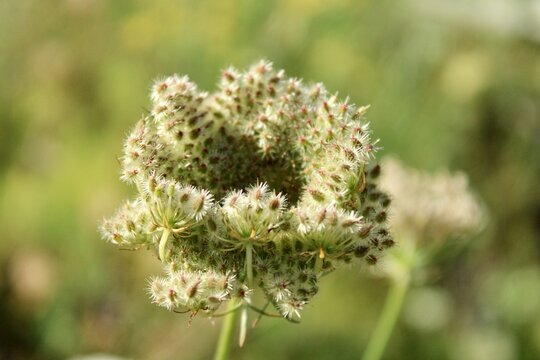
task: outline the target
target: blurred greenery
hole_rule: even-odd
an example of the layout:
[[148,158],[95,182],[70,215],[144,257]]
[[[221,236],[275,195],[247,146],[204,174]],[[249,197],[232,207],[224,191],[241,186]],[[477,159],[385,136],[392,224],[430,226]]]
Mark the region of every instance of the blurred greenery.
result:
[[[540,30],[540,6],[537,0],[453,0],[343,0],[331,1],[285,0],[254,1],[201,0],[197,1],[9,0],[0,3],[0,212],[0,359],[57,359],[101,352],[136,359],[206,359],[212,354],[220,322],[174,314],[151,305],[145,292],[147,275],[161,272],[157,259],[148,253],[123,252],[102,242],[96,230],[99,219],[109,215],[132,190],[118,180],[118,160],[124,136],[148,105],[147,92],[154,77],[175,73],[187,74],[202,87],[211,91],[221,69],[231,64],[241,68],[265,56],[291,75],[322,83],[358,104],[371,104],[369,119],[384,148],[380,155],[392,153],[411,165],[430,170],[447,168],[465,170],[489,211],[490,223],[458,256],[443,261],[410,295],[386,353],[386,359],[478,359],[503,360],[540,358]],[[246,348],[233,350],[235,359],[359,359],[380,311],[388,284],[349,268],[325,278],[320,294],[305,312],[300,326],[268,318],[249,333]]]

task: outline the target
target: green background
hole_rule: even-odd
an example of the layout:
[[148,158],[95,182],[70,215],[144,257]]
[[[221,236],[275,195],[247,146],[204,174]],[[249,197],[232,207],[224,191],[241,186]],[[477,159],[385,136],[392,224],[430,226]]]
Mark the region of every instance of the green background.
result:
[[[211,91],[222,69],[231,64],[242,69],[264,56],[291,75],[322,83],[358,104],[372,104],[367,117],[383,148],[378,155],[394,154],[412,166],[433,171],[447,168],[468,172],[472,187],[484,201],[491,221],[482,232],[455,256],[442,259],[413,286],[385,355],[387,359],[540,359],[540,6],[538,1],[360,0],[319,1],[301,0],[244,1],[9,0],[0,2],[0,359],[59,359],[94,353],[106,353],[132,359],[205,359],[211,357],[221,321],[175,314],[150,304],[145,289],[148,276],[161,272],[157,259],[148,252],[121,251],[101,240],[97,231],[98,221],[109,214],[134,190],[119,181],[119,157],[125,135],[149,104],[148,91],[154,77],[175,73],[187,74],[204,89]],[[323,281],[319,296],[306,308],[300,326],[277,319],[266,319],[250,333],[244,350],[234,349],[234,359],[359,359],[384,301],[388,283],[350,267],[330,275]]]

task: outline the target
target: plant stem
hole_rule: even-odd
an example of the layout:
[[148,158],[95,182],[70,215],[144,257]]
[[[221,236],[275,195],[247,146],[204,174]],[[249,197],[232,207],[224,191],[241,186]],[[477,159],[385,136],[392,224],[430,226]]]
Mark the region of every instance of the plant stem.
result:
[[238,309],[234,310],[236,306],[235,302],[232,300],[229,301],[228,311],[230,311],[225,317],[223,321],[217,347],[214,356],[214,360],[224,360],[228,359],[234,331]]
[[407,273],[407,276],[392,279],[392,283],[385,301],[382,313],[379,318],[375,329],[371,337],[363,356],[362,360],[379,360],[382,355],[390,337],[399,315],[408,286],[409,282],[409,277]]
[[240,321],[239,345],[242,348],[244,344],[246,339],[247,334],[247,330],[248,310],[248,304],[246,303],[245,302],[241,310]]
[[164,261],[165,259],[166,245],[171,231],[169,228],[165,228],[163,231],[159,244],[159,257],[161,261]]
[[253,245],[249,242],[246,246],[246,262],[247,282],[249,287],[252,288],[253,286]]
[[314,269],[317,274],[321,272],[323,265],[325,255],[324,251],[321,246],[319,253],[316,257]]

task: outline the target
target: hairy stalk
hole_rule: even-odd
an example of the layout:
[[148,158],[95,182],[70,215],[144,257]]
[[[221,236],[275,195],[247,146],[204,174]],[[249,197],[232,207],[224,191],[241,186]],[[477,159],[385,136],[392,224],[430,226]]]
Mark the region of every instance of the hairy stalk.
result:
[[235,301],[230,301],[227,312],[228,312],[223,322],[217,347],[214,356],[214,360],[224,360],[228,359],[232,341],[235,326],[238,310],[236,307]]

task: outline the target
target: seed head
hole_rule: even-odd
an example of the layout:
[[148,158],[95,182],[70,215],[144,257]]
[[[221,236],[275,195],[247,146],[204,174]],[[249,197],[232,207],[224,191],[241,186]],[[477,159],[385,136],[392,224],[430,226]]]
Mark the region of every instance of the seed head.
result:
[[126,201],[112,218],[102,222],[101,233],[106,240],[123,247],[134,248],[146,247],[155,251],[166,268],[166,276],[151,279],[149,289],[152,302],[171,310],[183,310],[211,315],[224,303],[232,299],[238,302],[251,302],[251,294],[258,289],[285,318],[297,320],[303,308],[319,290],[319,278],[341,265],[354,261],[373,265],[394,242],[386,225],[389,197],[377,187],[377,177],[381,167],[373,163],[377,140],[372,140],[369,125],[363,118],[368,107],[359,107],[328,92],[322,84],[307,84],[273,69],[272,63],[262,60],[243,72],[230,67],[223,72],[216,92],[210,94],[200,91],[188,77],[175,75],[157,80],[151,87],[151,110],[139,120],[124,143],[121,179],[137,186],[136,200]]

